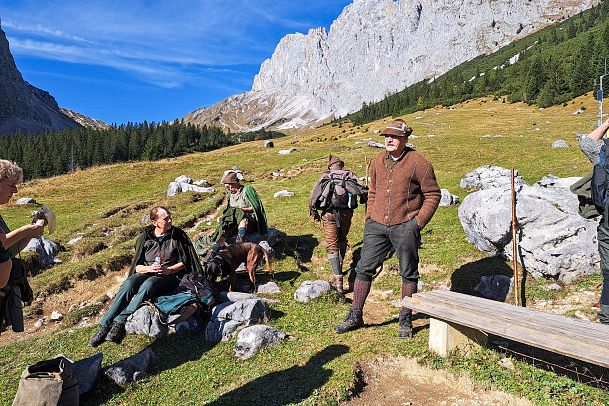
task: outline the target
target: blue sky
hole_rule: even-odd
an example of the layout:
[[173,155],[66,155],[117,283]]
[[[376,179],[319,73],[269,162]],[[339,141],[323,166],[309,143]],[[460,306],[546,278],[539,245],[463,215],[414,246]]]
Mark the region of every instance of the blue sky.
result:
[[7,35],[15,61],[25,80],[51,93],[60,105],[109,123],[173,120],[203,106],[210,106],[232,94],[250,90],[261,63],[271,56],[277,43],[284,35],[322,26],[327,28],[351,1],[345,0],[250,0],[209,1],[205,0],[121,0],[59,0],[55,1],[1,0],[0,5],[1,26]]

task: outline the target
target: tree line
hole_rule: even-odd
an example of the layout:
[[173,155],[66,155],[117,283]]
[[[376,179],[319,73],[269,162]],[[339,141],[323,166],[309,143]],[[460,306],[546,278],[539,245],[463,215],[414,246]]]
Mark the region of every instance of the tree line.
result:
[[200,127],[180,121],[169,123],[149,123],[145,121],[141,123],[129,123],[103,130],[97,130],[85,127],[57,132],[46,132],[42,134],[27,134],[19,133],[0,136],[0,148],[2,158],[17,162],[24,170],[24,178],[31,179],[54,176],[93,166],[131,161],[149,161],[178,156],[188,153],[213,150],[242,142],[280,137],[284,134],[263,129],[254,132],[242,133],[224,133],[220,128],[204,126]]
[[[377,103],[363,104],[362,109],[344,118],[350,120],[358,126],[385,117],[406,114],[440,105],[448,106],[474,98],[492,95],[501,97],[510,102],[520,101],[544,107],[563,103],[598,87],[599,76],[605,72],[604,58],[609,58],[609,0],[604,0],[598,5],[560,23],[543,29],[511,44],[490,55],[483,55],[457,66],[438,78],[423,80],[385,98]],[[609,76],[603,83],[604,90],[609,89]]]

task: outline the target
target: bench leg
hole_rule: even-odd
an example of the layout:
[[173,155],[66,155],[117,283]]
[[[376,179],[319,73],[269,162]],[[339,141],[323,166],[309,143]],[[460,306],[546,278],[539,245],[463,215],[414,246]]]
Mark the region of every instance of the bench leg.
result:
[[481,331],[456,324],[442,321],[437,319],[430,318],[429,341],[429,349],[441,356],[448,356],[450,352],[457,350],[466,356],[476,351],[482,345],[486,344],[487,340],[487,335]]

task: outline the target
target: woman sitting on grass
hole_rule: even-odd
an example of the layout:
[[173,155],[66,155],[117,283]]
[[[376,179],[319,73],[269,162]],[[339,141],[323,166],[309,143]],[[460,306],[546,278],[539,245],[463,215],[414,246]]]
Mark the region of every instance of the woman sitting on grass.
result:
[[150,217],[152,224],[144,228],[135,245],[135,254],[130,271],[130,275],[120,288],[112,304],[100,321],[100,330],[89,340],[89,346],[96,347],[106,341],[110,341],[119,344],[125,336],[125,325],[128,317],[141,307],[144,301],[151,300],[163,295],[171,294],[178,286],[183,275],[193,270],[201,272],[201,267],[191,242],[186,233],[178,227],[172,227],[171,214],[168,209],[162,206],[156,206],[150,212]]

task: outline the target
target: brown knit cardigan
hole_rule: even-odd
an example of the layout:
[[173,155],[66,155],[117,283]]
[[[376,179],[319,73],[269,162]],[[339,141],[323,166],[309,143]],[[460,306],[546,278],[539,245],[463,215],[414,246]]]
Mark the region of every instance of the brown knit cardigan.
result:
[[379,223],[388,226],[400,224],[410,220],[415,217],[419,228],[425,227],[432,217],[439,204],[441,196],[441,191],[436,179],[432,165],[419,152],[409,149],[403,157],[390,169],[386,162],[388,153],[386,151],[381,153],[373,159],[370,169],[370,177],[371,183],[369,192],[366,219],[370,218]]

